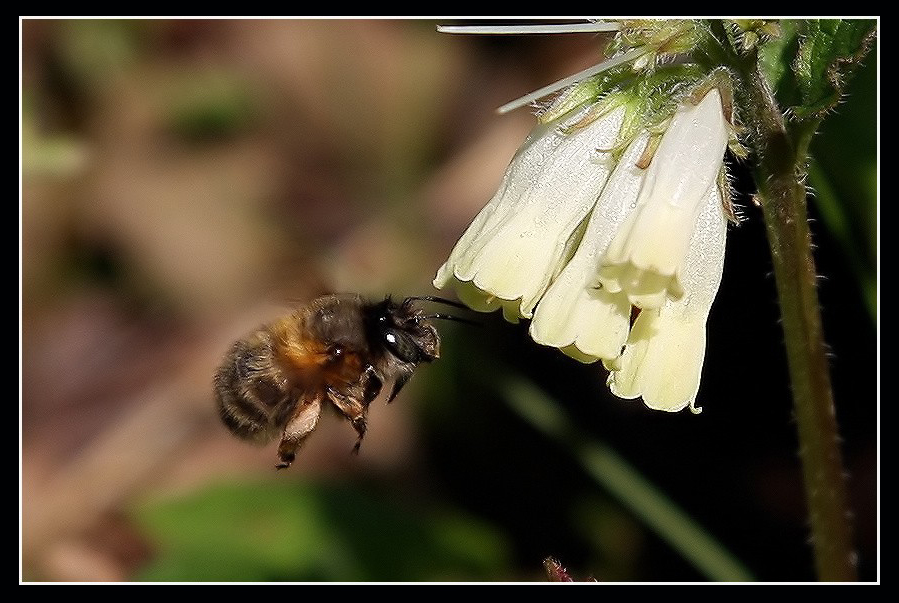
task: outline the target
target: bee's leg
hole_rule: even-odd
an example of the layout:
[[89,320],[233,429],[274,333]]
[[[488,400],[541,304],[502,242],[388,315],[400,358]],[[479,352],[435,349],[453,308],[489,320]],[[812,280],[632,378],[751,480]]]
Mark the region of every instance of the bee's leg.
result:
[[278,449],[279,463],[275,465],[278,470],[289,467],[295,458],[298,449],[315,428],[321,411],[321,396],[308,399],[302,399],[297,406],[294,414],[285,427]]
[[358,455],[361,445],[362,440],[367,429],[367,421],[365,416],[363,415],[352,420],[352,425],[357,432],[358,436],[352,450],[352,454]]
[[382,380],[375,370],[371,365],[367,365],[362,378],[364,385],[363,399],[362,403],[366,409],[377,397],[380,393],[382,388]]
[[327,389],[328,396],[331,401],[338,409],[351,423],[358,435],[357,441],[352,449],[353,454],[357,454],[366,431],[367,427],[367,423],[366,416],[367,406],[355,398],[344,394],[329,386]]
[[412,373],[408,372],[409,373],[401,373],[395,380],[392,388],[391,393],[388,398],[387,403],[392,402],[406,383],[408,382],[411,377]]

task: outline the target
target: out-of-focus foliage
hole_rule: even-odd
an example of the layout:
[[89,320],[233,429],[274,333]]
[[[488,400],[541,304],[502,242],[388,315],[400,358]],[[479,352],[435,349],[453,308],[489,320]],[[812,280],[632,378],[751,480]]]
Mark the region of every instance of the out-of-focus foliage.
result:
[[297,484],[271,480],[209,487],[178,499],[143,503],[135,512],[138,523],[146,532],[155,551],[154,560],[136,578],[151,581],[426,581],[502,579],[508,570],[505,541],[496,530],[475,519],[452,512],[424,511],[393,498],[371,493],[354,485]]
[[168,119],[174,133],[185,140],[203,141],[218,138],[224,139],[236,135],[250,127],[257,111],[252,91],[248,83],[225,73],[211,70],[207,73],[188,72],[182,75],[183,82],[173,87],[174,93],[169,101]]

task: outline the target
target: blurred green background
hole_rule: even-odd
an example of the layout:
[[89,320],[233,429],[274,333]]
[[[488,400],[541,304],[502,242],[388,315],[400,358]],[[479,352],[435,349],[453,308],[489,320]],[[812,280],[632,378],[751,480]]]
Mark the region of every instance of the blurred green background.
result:
[[[22,77],[21,306],[22,578],[27,581],[544,581],[541,561],[552,554],[577,578],[606,581],[811,580],[814,576],[774,285],[760,213],[748,202],[753,185],[738,165],[733,174],[745,221],[731,231],[724,283],[712,313],[699,416],[658,414],[608,394],[602,367],[582,365],[528,340],[525,325],[508,325],[497,316],[480,317],[483,327],[443,324],[443,358],[422,368],[394,404],[374,403],[360,456],[349,455],[356,435],[336,413],[328,413],[290,471],[274,472],[275,447],[255,447],[231,438],[214,413],[210,378],[231,340],[322,292],[355,291],[374,297],[431,294],[434,273],[473,216],[492,195],[511,156],[534,124],[527,110],[498,118],[495,106],[596,62],[604,39],[589,35],[482,38],[438,35],[428,20],[25,20],[21,22]],[[875,580],[877,567],[877,57],[870,54],[849,95],[815,142],[813,225],[822,280],[821,297],[850,486],[862,579]]]

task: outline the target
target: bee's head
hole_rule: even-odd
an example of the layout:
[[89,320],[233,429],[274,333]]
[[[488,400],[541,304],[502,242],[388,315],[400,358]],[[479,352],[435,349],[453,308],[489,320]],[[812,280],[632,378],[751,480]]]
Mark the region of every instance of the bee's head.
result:
[[368,314],[369,330],[375,342],[401,361],[413,364],[421,362],[429,362],[439,357],[440,337],[430,320],[435,318],[468,322],[467,320],[454,316],[437,313],[426,315],[416,305],[416,301],[430,301],[465,308],[461,303],[430,296],[416,297],[407,297],[401,303],[396,303],[388,296],[384,301],[372,305]]
[[413,364],[432,361],[439,356],[439,335],[434,327],[415,305],[413,298],[408,298],[398,304],[389,297],[382,301],[371,305],[367,313],[368,330],[371,343],[385,350],[402,362]]

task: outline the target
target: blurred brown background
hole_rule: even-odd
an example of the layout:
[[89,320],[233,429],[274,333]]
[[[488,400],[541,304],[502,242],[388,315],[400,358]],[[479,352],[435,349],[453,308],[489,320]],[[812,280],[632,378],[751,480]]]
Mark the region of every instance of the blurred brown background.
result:
[[[209,574],[143,573],[165,555],[141,506],[201,491],[213,484],[318,483],[367,484],[396,501],[426,500],[491,524],[503,551],[474,571],[303,572],[233,574],[264,579],[539,579],[542,556],[558,554],[584,576],[600,571],[606,579],[672,579],[648,568],[670,556],[651,552],[659,543],[600,493],[579,494],[571,509],[599,501],[605,528],[581,517],[563,530],[540,525],[526,544],[501,520],[513,512],[486,512],[476,496],[452,494],[462,477],[443,477],[441,465],[464,448],[458,473],[471,475],[471,454],[482,455],[494,475],[524,471],[523,481],[541,482],[539,470],[530,475],[512,447],[482,448],[494,436],[540,451],[542,445],[515,432],[508,417],[483,418],[490,403],[470,387],[422,420],[438,368],[423,367],[395,404],[372,407],[370,428],[359,457],[349,455],[355,435],[345,422],[327,414],[292,470],[273,475],[274,447],[256,448],[231,438],[214,413],[210,376],[232,340],[302,301],[330,291],[357,291],[373,297],[434,294],[430,279],[470,220],[492,194],[512,154],[534,124],[526,109],[498,118],[492,109],[524,93],[597,62],[603,41],[591,35],[492,39],[438,35],[433,21],[334,20],[26,20],[22,22],[22,159],[21,238],[22,318],[22,575],[25,580],[76,581],[152,579]],[[465,345],[487,348],[496,337],[503,361],[538,367],[547,384],[569,384],[580,393],[553,392],[576,406],[614,405],[629,430],[648,423],[638,403],[623,405],[606,394],[600,367],[583,367],[549,351],[528,351],[524,333],[497,320],[456,347],[457,363],[466,359]],[[788,400],[777,388],[782,445],[759,459],[790,493],[758,493],[760,519],[776,534],[780,520],[796,526],[797,567],[776,571],[754,566],[763,579],[806,579],[811,566],[805,557],[801,492],[791,485],[796,470]],[[485,440],[434,445],[427,434],[454,412],[463,425],[491,425]],[[543,503],[522,497],[496,505],[529,507],[532,521]],[[748,562],[765,557],[734,535],[735,547]],[[608,535],[598,543],[570,536],[579,530]],[[589,415],[581,420],[602,430],[610,419]],[[871,416],[865,415],[864,440],[872,443]],[[450,329],[443,353],[452,354],[455,329]],[[772,483],[745,471],[742,481]],[[771,315],[771,338],[777,346],[776,313]],[[764,266],[751,266],[768,288]],[[874,450],[862,444],[867,469]],[[871,326],[860,345],[870,347]]]
[[[430,280],[470,218],[492,194],[504,168],[533,123],[527,111],[499,120],[491,109],[551,78],[581,67],[596,46],[570,37],[515,58],[512,53],[487,61],[462,39],[438,35],[429,21],[209,21],[25,20],[22,24],[23,152],[22,227],[22,352],[23,546],[25,576],[57,580],[127,579],[134,568],[103,547],[120,504],[149,490],[192,487],[215,476],[269,471],[275,453],[231,440],[211,410],[210,376],[231,340],[301,301],[329,291],[357,291],[373,296],[433,293]],[[374,415],[362,457],[348,456],[353,434],[337,421],[326,419],[295,470],[335,474],[357,465],[383,464],[393,471],[410,462],[409,399]],[[100,533],[100,545],[84,532]]]

